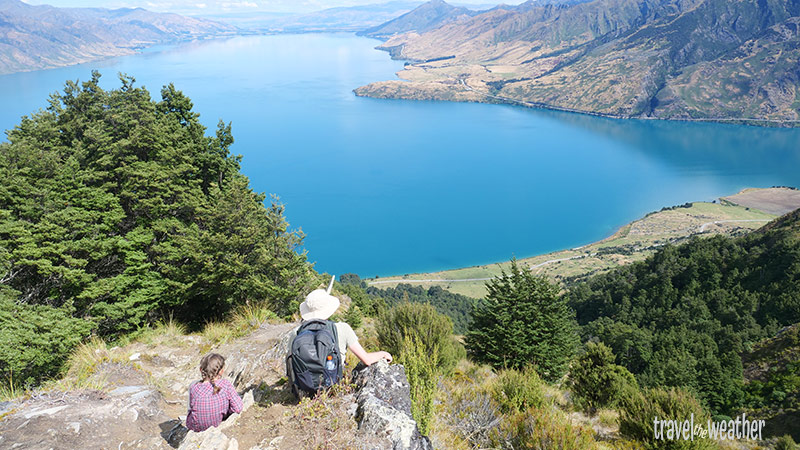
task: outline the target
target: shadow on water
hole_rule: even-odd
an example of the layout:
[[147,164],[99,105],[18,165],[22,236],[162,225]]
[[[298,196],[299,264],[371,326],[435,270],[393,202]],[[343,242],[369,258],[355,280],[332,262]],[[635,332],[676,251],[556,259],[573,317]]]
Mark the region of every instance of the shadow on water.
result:
[[756,170],[773,174],[796,184],[800,182],[797,170],[800,166],[800,128],[777,128],[703,122],[631,119],[616,119],[550,110],[536,110],[534,114],[585,130],[600,137],[625,144],[629,150],[635,151],[648,158],[656,158],[663,163],[680,167],[696,166],[713,168],[714,172],[736,174]]

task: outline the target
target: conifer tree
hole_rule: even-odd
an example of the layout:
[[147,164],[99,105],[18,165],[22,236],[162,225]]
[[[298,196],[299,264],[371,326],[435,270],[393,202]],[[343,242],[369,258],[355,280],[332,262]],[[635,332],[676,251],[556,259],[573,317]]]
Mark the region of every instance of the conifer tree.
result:
[[573,311],[568,307],[564,298],[558,295],[558,289],[545,278],[520,269],[516,260],[512,260],[509,274],[503,271],[501,276],[487,283],[488,294],[485,302],[473,311],[472,322],[465,341],[468,353],[475,361],[489,364],[497,368],[519,368],[534,366],[542,378],[549,381],[555,381],[565,373],[578,341]]
[[[52,95],[49,107],[26,118],[8,134],[8,141],[0,144],[0,277],[3,305],[17,305],[0,316],[0,329],[21,331],[0,336],[3,345],[27,346],[19,358],[0,353],[0,378],[13,371],[34,382],[57,373],[61,362],[74,344],[90,332],[111,340],[169,315],[191,325],[221,318],[235,306],[251,301],[270,303],[276,313],[285,317],[296,311],[298,299],[307,291],[314,272],[299,249],[304,236],[290,229],[277,197],[265,205],[265,195],[253,192],[246,177],[240,173],[240,156],[231,155],[232,126],[221,121],[209,137],[192,108],[192,102],[171,84],[162,89],[160,101],[152,100],[148,91],[129,76],[120,75],[121,88],[106,91],[99,86],[100,75],[96,71],[86,83],[68,82],[63,92]],[[13,323],[21,320],[46,324],[64,345],[55,346],[38,337],[43,331]]]

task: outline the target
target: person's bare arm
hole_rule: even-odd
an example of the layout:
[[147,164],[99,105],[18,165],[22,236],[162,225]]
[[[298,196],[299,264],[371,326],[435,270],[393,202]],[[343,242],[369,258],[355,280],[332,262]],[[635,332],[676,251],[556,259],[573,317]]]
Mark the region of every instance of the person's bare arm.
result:
[[391,354],[387,352],[383,351],[373,352],[366,352],[362,346],[357,342],[352,344],[348,347],[353,353],[357,357],[367,366],[371,365],[381,359],[385,359],[391,363],[393,359]]

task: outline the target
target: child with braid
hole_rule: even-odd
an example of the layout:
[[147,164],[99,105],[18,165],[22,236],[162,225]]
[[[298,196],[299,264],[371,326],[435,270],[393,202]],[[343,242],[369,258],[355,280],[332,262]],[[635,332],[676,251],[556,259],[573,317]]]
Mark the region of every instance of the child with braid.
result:
[[186,427],[190,430],[198,432],[205,430],[210,427],[216,427],[232,413],[240,413],[243,405],[242,401],[230,381],[222,377],[225,363],[225,357],[212,352],[201,359],[200,366],[202,381],[193,383],[189,390],[189,409],[186,420]]

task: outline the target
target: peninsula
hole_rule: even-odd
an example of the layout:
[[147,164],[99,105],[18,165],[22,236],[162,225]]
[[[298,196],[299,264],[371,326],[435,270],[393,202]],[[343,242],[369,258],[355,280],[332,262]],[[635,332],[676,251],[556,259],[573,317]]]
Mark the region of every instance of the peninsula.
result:
[[393,58],[409,61],[398,75],[402,80],[378,82],[355,89],[356,95],[383,98],[507,103],[624,118],[647,118],[716,121],[792,127],[800,124],[800,76],[796,69],[800,55],[800,3],[784,0],[774,2],[710,0],[597,0],[586,2],[538,2],[532,0],[515,7],[503,6],[426,31],[410,31],[393,35],[377,48],[390,52]]

